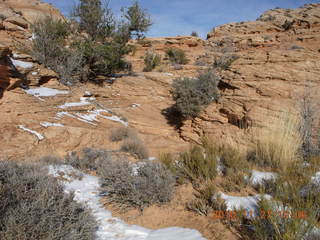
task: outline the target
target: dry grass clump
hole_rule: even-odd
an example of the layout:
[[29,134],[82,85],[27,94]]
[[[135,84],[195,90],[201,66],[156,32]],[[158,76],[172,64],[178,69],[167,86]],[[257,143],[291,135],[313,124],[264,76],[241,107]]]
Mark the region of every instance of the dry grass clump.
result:
[[112,203],[114,203],[123,208],[132,207],[138,207],[141,209],[152,204],[161,204],[170,201],[171,198],[174,191],[175,180],[170,171],[166,169],[164,165],[154,162],[141,162],[135,165],[130,164],[127,160],[121,159],[113,159],[109,158],[101,162],[101,166],[98,170],[98,174],[101,178],[101,189],[107,193],[107,199]]
[[142,140],[141,140],[137,137],[132,137],[125,139],[121,147],[121,151],[127,152],[132,154],[136,156],[137,158],[142,159],[147,159],[149,156],[148,150],[144,144]]
[[296,117],[288,113],[284,113],[279,117],[275,118],[274,121],[270,123],[270,129],[262,129],[256,134],[257,138],[255,140],[255,147],[252,153],[250,153],[250,159],[255,163],[261,166],[268,166],[272,167],[276,169],[280,168],[284,168],[289,165],[299,157],[299,151],[301,144],[301,139],[299,131],[299,119]]
[[123,126],[123,127],[116,128],[111,131],[110,140],[114,142],[122,141],[123,140],[127,138],[133,137],[137,137],[137,135],[136,131],[130,128],[126,127]]
[[0,239],[12,240],[49,239],[58,239],[91,240],[95,239],[96,223],[88,211],[79,204],[73,200],[74,194],[65,194],[61,185],[58,184],[57,180],[49,176],[46,170],[37,165],[22,165],[12,162],[0,161]]

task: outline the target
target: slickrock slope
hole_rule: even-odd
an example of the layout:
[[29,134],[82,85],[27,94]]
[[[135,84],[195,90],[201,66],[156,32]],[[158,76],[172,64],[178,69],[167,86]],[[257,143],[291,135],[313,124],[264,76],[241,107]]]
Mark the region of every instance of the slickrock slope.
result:
[[247,142],[247,130],[240,127],[248,128],[266,125],[268,117],[276,115],[284,111],[296,111],[300,100],[308,85],[316,103],[319,103],[320,77],[320,4],[310,4],[298,9],[278,9],[267,11],[257,21],[226,24],[218,27],[208,34],[209,46],[205,55],[201,57],[209,63],[226,54],[236,54],[239,58],[231,65],[230,69],[222,72],[223,81],[220,85],[223,95],[219,104],[213,104],[208,107],[199,118],[185,123],[181,130],[181,134],[184,139],[197,141],[199,136],[206,134],[211,134],[219,138],[229,133],[238,134],[242,142]]
[[[0,24],[1,59],[0,64],[0,86],[2,94],[0,96],[0,158],[21,159],[56,154],[64,155],[68,152],[80,150],[85,147],[95,147],[111,149],[118,149],[119,145],[109,141],[110,129],[127,124],[137,130],[151,152],[151,156],[156,156],[162,152],[178,152],[188,147],[190,141],[198,141],[201,135],[210,134],[218,139],[231,133],[238,136],[242,143],[248,143],[250,132],[254,127],[265,126],[268,115],[276,115],[285,110],[293,111],[305,90],[309,84],[314,93],[318,93],[320,89],[320,43],[320,4],[307,5],[301,8],[293,10],[276,9],[267,12],[260,17],[258,21],[228,24],[215,28],[213,32],[209,33],[207,41],[192,37],[181,37],[146,39],[135,44],[137,52],[127,57],[133,64],[135,75],[112,79],[102,87],[88,84],[69,89],[58,83],[56,74],[35,62],[30,56],[23,54],[14,47],[15,40],[19,40],[27,44],[31,37],[30,22],[34,17],[31,13],[39,12],[45,14],[54,13],[58,17],[62,16],[52,6],[35,1],[23,1],[12,0],[0,2],[0,13],[6,16]],[[173,79],[182,76],[195,76],[197,72],[221,57],[228,55],[237,55],[238,57],[229,68],[220,73],[223,80],[219,86],[222,93],[219,103],[214,103],[207,107],[198,118],[184,122],[181,128],[177,130],[174,125],[170,125],[164,113],[173,103],[170,92]],[[177,47],[185,50],[190,61],[187,65],[180,67],[164,64],[155,72],[143,73],[143,57],[148,50],[156,51],[163,56],[167,47]],[[31,95],[19,87],[25,80],[32,89],[40,86],[63,91],[64,94],[48,96]],[[95,99],[81,98],[87,90]],[[42,89],[46,94],[52,90]],[[318,102],[320,96],[315,94]]]

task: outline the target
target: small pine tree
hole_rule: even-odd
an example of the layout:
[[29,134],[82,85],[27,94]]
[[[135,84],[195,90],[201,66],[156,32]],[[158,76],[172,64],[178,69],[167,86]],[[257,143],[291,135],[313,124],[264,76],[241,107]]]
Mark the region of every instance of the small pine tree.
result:
[[151,18],[150,16],[145,9],[140,8],[138,1],[134,2],[132,6],[128,7],[127,9],[123,8],[122,9],[124,16],[127,20],[129,25],[129,30],[131,34],[131,37],[136,36],[137,39],[140,39],[144,37],[144,33],[148,31],[150,26],[152,25]]
[[115,22],[114,17],[112,11],[108,7],[108,3],[105,8],[102,5],[101,0],[80,0],[79,6],[78,4],[73,11],[73,16],[79,19],[79,26],[81,31],[85,31],[91,38],[95,39],[100,38],[104,38],[110,36],[115,27]]
[[192,31],[191,36],[196,37],[198,37],[198,33],[196,31]]

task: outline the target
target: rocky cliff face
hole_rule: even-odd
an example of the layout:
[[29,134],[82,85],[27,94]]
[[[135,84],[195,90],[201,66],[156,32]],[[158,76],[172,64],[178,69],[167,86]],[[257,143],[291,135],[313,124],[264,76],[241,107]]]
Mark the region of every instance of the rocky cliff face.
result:
[[[131,127],[136,128],[154,157],[163,152],[178,152],[188,147],[190,141],[197,142],[202,135],[209,134],[219,139],[229,134],[237,135],[242,143],[247,144],[252,129],[266,125],[266,118],[287,110],[294,111],[307,85],[316,93],[320,91],[320,46],[320,4],[311,4],[295,10],[276,9],[266,12],[257,21],[227,24],[216,28],[213,32],[209,33],[207,41],[192,37],[180,37],[149,39],[138,43],[132,42],[136,47],[136,53],[127,57],[133,64],[135,75],[112,79],[102,87],[88,84],[69,89],[58,83],[56,74],[40,65],[29,56],[24,54],[15,46],[16,41],[28,44],[31,38],[30,23],[40,15],[52,14],[58,17],[62,17],[54,7],[36,0],[30,1],[9,0],[0,2],[0,14],[4,15],[0,24],[0,90],[0,158],[19,159],[36,158],[50,154],[64,155],[68,152],[80,150],[85,147],[93,147],[111,149],[118,149],[119,145],[109,141],[110,129],[127,124]],[[173,103],[170,92],[173,79],[183,76],[195,76],[201,68],[230,56],[234,56],[232,64],[219,73],[223,80],[219,86],[222,93],[219,103],[214,103],[207,107],[197,119],[184,122],[181,128],[177,130],[174,125],[170,125],[164,113]],[[190,61],[188,65],[176,67],[164,64],[157,72],[143,73],[143,57],[146,51],[151,50],[160,53],[164,58],[164,50],[169,47],[177,47],[185,50]],[[27,91],[17,87],[27,80],[33,91]],[[319,93],[315,98],[319,101]],[[52,93],[52,89],[59,90]]]
[[218,27],[208,34],[208,44],[205,57],[210,63],[229,54],[233,54],[239,57],[231,65],[229,69],[221,73],[223,81],[220,87],[223,94],[220,104],[213,104],[208,107],[199,118],[185,123],[181,130],[181,134],[184,139],[197,141],[198,137],[204,134],[210,134],[219,138],[229,133],[238,134],[241,141],[247,141],[247,130],[266,125],[269,117],[275,116],[284,111],[296,111],[302,96],[307,88],[310,88],[315,102],[319,104],[320,78],[320,4],[310,4],[298,9],[276,9],[265,12],[257,21],[227,24]]

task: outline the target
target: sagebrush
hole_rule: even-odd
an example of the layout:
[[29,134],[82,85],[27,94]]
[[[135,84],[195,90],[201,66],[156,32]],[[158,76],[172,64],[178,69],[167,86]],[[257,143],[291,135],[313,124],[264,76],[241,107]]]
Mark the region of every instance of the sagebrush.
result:
[[220,96],[218,86],[220,79],[211,69],[207,71],[199,74],[198,78],[181,78],[175,79],[172,85],[173,89],[173,97],[176,102],[174,106],[181,116],[184,119],[197,117],[201,110],[210,103],[218,100]]
[[65,194],[62,186],[53,178],[49,176],[46,170],[42,167],[35,165],[18,164],[13,162],[1,161],[0,164],[0,239],[12,240],[49,239],[68,239],[91,240],[95,239],[96,222],[90,214],[84,207],[73,200],[74,194]]
[[142,209],[152,204],[161,204],[170,201],[174,190],[175,181],[170,171],[165,168],[162,164],[154,162],[141,162],[134,165],[123,159],[116,159],[108,158],[101,161],[101,167],[97,170],[101,180],[101,187],[107,194],[107,200],[118,205],[120,207],[126,208],[131,207],[138,207]]

